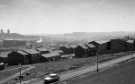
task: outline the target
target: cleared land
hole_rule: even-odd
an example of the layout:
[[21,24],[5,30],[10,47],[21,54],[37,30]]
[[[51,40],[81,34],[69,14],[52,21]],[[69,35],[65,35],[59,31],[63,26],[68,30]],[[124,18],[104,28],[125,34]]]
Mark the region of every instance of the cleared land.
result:
[[[24,80],[28,80],[32,78],[38,78],[43,77],[45,73],[52,72],[60,73],[65,72],[67,71],[76,69],[80,67],[93,65],[94,64],[96,63],[96,56],[92,56],[94,57],[82,58],[80,58],[68,59],[56,61],[53,62],[33,64],[33,66],[37,67],[36,68],[29,71],[29,76],[25,76]],[[126,53],[121,52],[123,53],[109,54],[103,55],[99,55],[99,62],[104,62],[109,60],[119,58],[117,57],[125,56],[130,54],[130,55],[134,53],[135,52],[124,52]],[[0,78],[2,78],[2,80],[4,75],[4,78],[5,78],[10,75],[12,75],[18,72],[12,73],[14,72],[7,72],[3,73],[0,73]],[[27,74],[25,73],[24,73],[25,75]]]
[[67,81],[67,84],[135,84],[135,79],[134,81],[135,75],[135,68],[134,64],[135,66],[135,61],[130,61],[130,62],[122,64],[118,66],[113,67],[110,69],[106,70],[102,72],[96,73],[98,74],[94,74],[88,73],[83,76],[84,77],[78,78],[80,77],[76,78],[75,78],[72,80]]
[[[9,70],[9,72],[6,68],[6,71],[0,71],[0,81],[7,78],[8,77],[14,75],[14,74],[19,72],[19,69],[15,69],[17,68],[16,66],[14,70],[12,67],[13,70]],[[23,70],[27,68],[29,67],[22,67],[22,71]],[[10,69],[11,69],[12,68],[10,68]]]
[[[95,64],[96,62],[96,56],[92,57],[84,58],[78,58],[70,59],[62,60],[54,62],[44,63],[34,64],[35,68],[36,67],[31,73],[36,73],[36,76],[33,77],[40,77],[45,73],[50,72],[54,72],[59,73],[75,69],[85,66],[89,66]],[[104,62],[109,60],[119,58],[117,57],[125,56],[130,54],[130,55],[134,53],[135,52],[123,52],[125,53],[121,52],[123,53],[110,54],[104,55],[99,55],[99,62]]]

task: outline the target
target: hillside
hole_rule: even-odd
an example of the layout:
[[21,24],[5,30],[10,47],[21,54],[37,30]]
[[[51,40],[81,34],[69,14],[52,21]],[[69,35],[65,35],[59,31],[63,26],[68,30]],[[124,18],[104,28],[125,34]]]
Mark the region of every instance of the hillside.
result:
[[126,36],[134,37],[135,33],[133,32],[93,32],[89,33],[83,32],[75,32],[73,33],[62,34],[52,35],[48,35],[44,36],[44,39],[47,40],[47,38],[52,40],[55,41],[71,41],[69,42],[75,41],[86,42],[96,40],[105,40],[118,38],[122,38]]
[[1,34],[0,32],[0,40],[5,39],[16,39],[31,40],[38,40],[41,36],[43,40],[43,41],[47,43],[63,42],[65,43],[66,42],[72,42],[70,43],[74,42],[73,43],[79,42],[83,43],[81,42],[86,42],[96,40],[105,40],[118,38],[122,38],[126,36],[129,36],[134,38],[135,34],[134,32],[93,32],[89,33],[83,32],[75,32],[73,33],[60,34],[50,35],[52,34],[48,35],[41,35],[43,36],[39,35],[24,35],[16,33],[5,34]]
[[4,34],[0,33],[0,40],[7,39],[16,39],[29,40],[36,40],[40,37],[38,36],[27,35],[23,35],[16,33]]

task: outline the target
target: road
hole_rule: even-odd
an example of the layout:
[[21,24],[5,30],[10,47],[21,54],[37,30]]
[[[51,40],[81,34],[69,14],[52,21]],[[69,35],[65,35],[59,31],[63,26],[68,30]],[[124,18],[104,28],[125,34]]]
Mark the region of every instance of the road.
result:
[[[0,80],[0,84],[2,84],[8,81],[9,81],[14,78],[20,75],[20,72],[17,73],[13,75],[8,77],[9,78],[3,79],[1,82]],[[22,74],[34,68],[35,68],[35,66],[31,66],[29,65],[27,69],[22,70],[21,74],[22,72]]]
[[[17,67],[9,69],[7,68],[5,69],[0,71],[1,72],[6,72],[16,70],[20,68],[21,67],[15,66]],[[23,65],[22,68],[29,67],[32,65]]]
[[130,61],[132,62],[125,63],[118,66],[114,66],[113,68],[106,70],[102,72],[100,72],[96,74],[91,75],[91,73],[87,73],[87,75],[85,74],[84,76],[72,79],[72,80],[67,81],[67,84],[135,84],[135,61]]
[[[66,73],[60,75],[61,81],[68,80],[72,78],[77,77],[90,72],[96,71],[96,65],[92,65],[94,66],[84,67],[82,68],[74,71],[70,71]],[[113,59],[113,60],[102,63],[99,64],[99,68],[102,69],[103,69],[114,66],[115,65],[129,59],[135,58],[135,55],[129,55],[127,56],[122,57],[115,59]],[[43,84],[43,80],[39,80],[35,81],[29,84]],[[83,83],[78,83],[81,84],[85,84]]]

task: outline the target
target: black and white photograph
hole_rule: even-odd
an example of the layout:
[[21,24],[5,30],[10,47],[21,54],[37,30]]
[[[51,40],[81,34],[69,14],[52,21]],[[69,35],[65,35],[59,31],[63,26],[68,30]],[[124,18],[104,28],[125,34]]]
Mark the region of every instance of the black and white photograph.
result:
[[0,0],[0,84],[135,84],[135,0]]

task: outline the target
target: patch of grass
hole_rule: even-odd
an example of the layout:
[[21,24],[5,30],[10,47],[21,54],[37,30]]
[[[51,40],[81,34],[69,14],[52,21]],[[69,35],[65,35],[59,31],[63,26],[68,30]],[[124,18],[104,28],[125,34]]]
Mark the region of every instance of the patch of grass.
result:
[[[58,72],[59,73],[72,69],[73,65],[74,66],[80,67],[88,65],[92,65],[96,63],[96,56],[92,56],[94,57],[82,58],[67,59],[58,61],[45,63],[34,64],[35,67],[36,65],[35,72],[40,72],[44,73],[49,72]],[[104,62],[109,60],[118,58],[119,57],[124,56],[135,53],[133,52],[127,52],[129,53],[125,52],[120,52],[122,53],[109,54],[103,55],[99,55],[99,60],[100,62]]]
[[[33,64],[36,68],[33,69],[29,71],[30,75],[29,76],[25,76],[25,79],[23,80],[28,80],[32,78],[37,78],[41,77],[40,78],[44,76],[44,74],[50,72],[54,72],[59,73],[71,70],[76,69],[80,67],[92,65],[96,63],[96,56],[92,56],[94,57],[82,58],[77,58],[69,59],[65,59],[58,61],[49,62],[43,63]],[[116,58],[128,55],[131,55],[135,52],[127,52],[129,53],[125,52],[121,52],[123,53],[108,54],[103,55],[99,55],[99,62],[104,62],[112,59],[116,59]],[[25,75],[26,75],[26,73],[22,74]],[[11,73],[7,73],[8,75]],[[0,73],[0,77],[2,77],[1,75]]]
[[[0,72],[0,80],[6,79],[8,77],[14,75],[14,74],[19,72],[19,69],[14,69],[16,70],[6,71],[2,72],[4,71]],[[28,67],[22,67],[22,70],[26,69]]]

